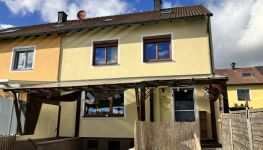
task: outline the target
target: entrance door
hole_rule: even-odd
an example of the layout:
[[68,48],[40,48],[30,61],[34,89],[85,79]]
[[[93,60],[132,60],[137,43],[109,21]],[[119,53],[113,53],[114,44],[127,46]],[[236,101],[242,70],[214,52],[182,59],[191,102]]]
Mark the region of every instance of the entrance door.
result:
[[174,97],[174,111],[175,121],[188,122],[196,121],[195,120],[195,115],[194,98],[194,88],[182,88],[178,89],[174,89],[173,91]]

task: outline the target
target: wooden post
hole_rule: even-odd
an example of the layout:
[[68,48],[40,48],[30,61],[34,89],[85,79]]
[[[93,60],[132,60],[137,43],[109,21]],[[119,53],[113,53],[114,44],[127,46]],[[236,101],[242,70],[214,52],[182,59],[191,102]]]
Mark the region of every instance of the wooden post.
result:
[[146,119],[145,114],[145,87],[141,87],[143,88],[140,88],[140,100],[139,98],[140,102],[141,116],[140,120],[143,121],[147,120]]
[[61,109],[61,105],[57,105],[59,106],[58,116],[57,127],[57,135],[55,136],[59,137],[59,136],[60,132],[59,134],[60,130],[60,123]]
[[[209,99],[210,103],[211,117],[211,122],[212,134],[212,138],[216,141],[218,140],[217,135],[217,131],[216,127],[217,123],[216,125],[215,109],[214,102],[215,102],[215,98],[214,96],[210,96]],[[209,85],[209,90],[212,91],[213,91],[213,88],[215,88],[211,85]]]
[[231,146],[231,150],[234,150],[233,138],[232,127],[232,114],[230,110],[229,115],[229,122],[230,134]]
[[150,122],[154,122],[154,98],[153,89],[150,89]]
[[138,121],[142,121],[140,120],[141,118],[141,110],[140,107],[141,109],[140,104],[139,102],[140,102],[139,98],[140,100],[138,88],[135,88],[136,102],[137,109],[137,113]]
[[221,93],[223,97],[223,112],[225,113],[229,113],[229,106],[228,97],[227,90],[227,86],[226,82],[222,82],[220,85],[221,91]]
[[20,110],[22,109],[19,109],[18,102],[18,98],[16,93],[14,92],[12,92],[14,96],[14,104],[16,113],[17,123],[17,132],[20,134],[22,134],[22,130],[21,119],[21,114]]
[[253,147],[253,138],[251,124],[251,120],[249,111],[247,108],[246,112],[247,116],[246,114],[247,118],[246,121],[247,119],[247,126],[248,132],[249,142],[250,150],[251,150],[255,149]]
[[77,98],[76,114],[75,127],[75,137],[79,137],[79,129],[80,119],[80,115],[81,109],[80,111],[81,103],[81,98],[79,98],[81,97]]

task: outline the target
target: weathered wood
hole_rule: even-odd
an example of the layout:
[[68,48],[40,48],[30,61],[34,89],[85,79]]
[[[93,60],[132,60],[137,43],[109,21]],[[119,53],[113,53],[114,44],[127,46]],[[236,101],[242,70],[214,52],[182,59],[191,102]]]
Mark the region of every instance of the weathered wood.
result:
[[[222,117],[222,130],[223,148],[227,150],[231,148],[230,145],[232,145],[233,149],[233,150],[237,149],[252,150],[259,150],[263,148],[263,110],[261,109],[256,109],[252,110],[245,110],[230,112],[230,114],[223,114]],[[230,141],[231,142],[228,141],[229,137],[232,137]],[[230,127],[230,132],[228,132],[229,130]]]
[[200,139],[198,125],[194,122],[136,122],[135,129],[135,146],[136,150],[173,150],[177,149],[184,150],[196,150],[198,149],[198,145],[197,143],[194,135],[196,135],[197,139]]
[[0,150],[13,150],[15,145],[16,137],[16,135],[10,135],[8,136],[0,136]]

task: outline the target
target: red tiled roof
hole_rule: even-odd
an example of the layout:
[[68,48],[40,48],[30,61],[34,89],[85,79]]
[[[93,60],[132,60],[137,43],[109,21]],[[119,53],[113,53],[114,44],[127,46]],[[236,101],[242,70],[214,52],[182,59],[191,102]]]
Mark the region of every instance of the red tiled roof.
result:
[[[260,68],[262,68],[262,66],[260,67],[248,67],[244,68],[226,69],[218,69],[214,72],[216,72],[216,74],[221,75],[228,77],[229,81],[228,79],[227,84],[233,85],[242,84],[263,84],[263,73],[260,72]],[[243,73],[252,73],[252,76],[243,76]]]
[[[0,31],[0,39],[5,39],[23,37],[32,36],[36,36],[44,34],[61,33],[68,32],[74,30],[76,31],[86,29],[90,29],[98,27],[115,26],[119,25],[132,24],[137,24],[142,23],[153,22],[183,18],[193,17],[200,16],[212,16],[212,14],[209,10],[204,7],[200,5],[195,5],[193,6],[179,7],[167,9],[164,9],[160,11],[152,11],[135,13],[110,16],[91,18],[86,19],[82,21],[77,20],[73,20],[62,23],[52,23],[36,25],[20,27],[5,29]],[[172,11],[169,13],[164,13],[170,10]],[[114,19],[110,21],[106,19]],[[11,30],[14,32],[7,32]]]

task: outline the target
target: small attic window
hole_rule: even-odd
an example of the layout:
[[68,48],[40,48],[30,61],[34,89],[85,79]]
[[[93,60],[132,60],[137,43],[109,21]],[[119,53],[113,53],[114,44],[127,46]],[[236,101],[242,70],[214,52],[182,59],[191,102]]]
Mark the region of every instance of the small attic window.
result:
[[253,74],[250,72],[244,72],[243,74],[242,72],[242,77],[251,77]]
[[101,21],[105,22],[109,22],[115,20],[112,18],[108,18]]
[[1,33],[9,33],[18,31],[22,28],[10,28],[12,29],[8,29],[1,31],[0,32]]
[[167,10],[162,10],[161,13],[164,14],[168,14],[172,13],[172,10],[170,9],[165,9]]

